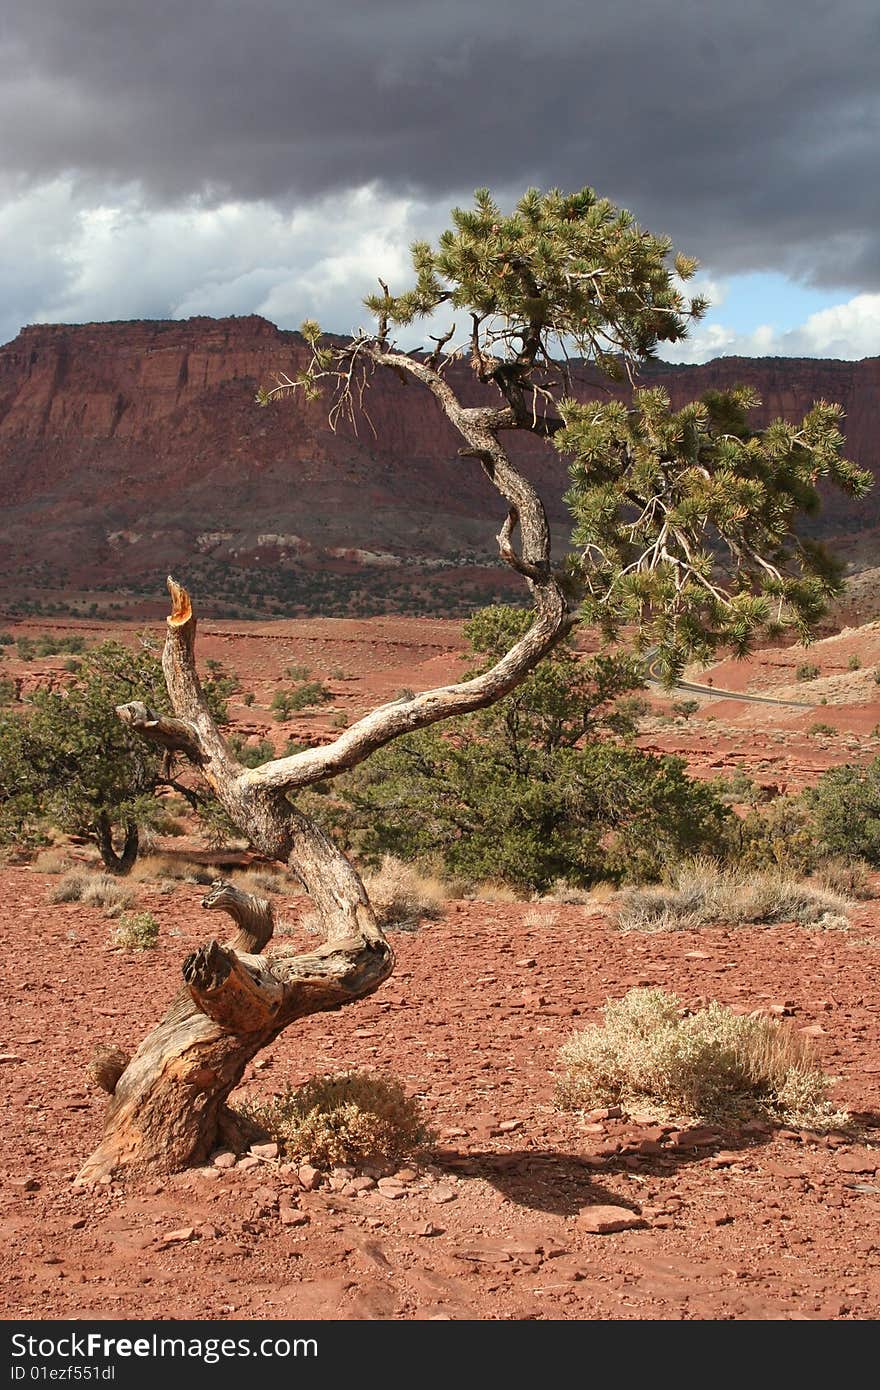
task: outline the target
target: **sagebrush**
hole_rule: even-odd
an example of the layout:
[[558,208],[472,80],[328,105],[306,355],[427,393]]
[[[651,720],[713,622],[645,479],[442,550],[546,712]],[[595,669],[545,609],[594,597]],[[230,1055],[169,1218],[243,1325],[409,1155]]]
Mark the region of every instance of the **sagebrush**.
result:
[[312,1078],[297,1089],[290,1088],[267,1103],[252,1103],[241,1108],[247,1120],[274,1138],[289,1158],[307,1159],[318,1168],[394,1163],[429,1152],[433,1139],[416,1100],[407,1095],[400,1082],[368,1073],[351,1072]]
[[627,889],[622,893],[617,910],[617,924],[623,931],[672,931],[691,930],[714,925],[769,925],[786,922],[826,929],[844,929],[849,925],[848,910],[853,906],[848,899],[829,889],[770,870],[753,872],[721,867],[713,861],[699,860],[679,866],[666,886]]
[[604,1006],[604,1025],[590,1027],[572,1036],[561,1050],[556,1099],[563,1109],[589,1109],[610,1104],[638,1105],[653,1103],[662,1114],[700,1119],[727,1120],[759,1114],[781,1123],[820,1129],[839,1126],[847,1119],[828,1102],[829,1078],[819,1069],[808,1040],[785,1023],[755,1015],[737,1015],[716,1000],[693,1014],[683,1014],[679,997],[658,988],[638,988]]

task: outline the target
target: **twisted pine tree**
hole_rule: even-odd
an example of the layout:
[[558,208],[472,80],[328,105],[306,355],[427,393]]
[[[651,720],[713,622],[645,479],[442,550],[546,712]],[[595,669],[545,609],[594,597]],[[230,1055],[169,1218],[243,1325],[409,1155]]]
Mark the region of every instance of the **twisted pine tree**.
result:
[[[514,689],[579,620],[599,624],[609,637],[625,626],[635,645],[655,647],[668,672],[724,643],[744,653],[759,634],[791,624],[807,635],[840,577],[824,553],[796,538],[797,517],[815,507],[822,477],[858,495],[870,477],[841,458],[840,410],[820,402],[800,425],[749,430],[745,392],[710,399],[673,414],[663,392],[636,392],[632,405],[576,403],[570,369],[576,358],[634,383],[639,367],[663,343],[677,342],[707,306],[684,292],[696,262],[672,254],[669,241],[641,230],[630,215],[585,188],[575,194],[527,192],[509,216],[481,189],[472,209],[456,209],[438,244],[413,246],[414,284],[400,295],[384,284],[366,302],[375,326],[345,342],[324,342],[317,323],[302,325],[312,356],[306,371],[259,393],[261,403],[298,390],[310,397],[328,391],[331,424],[356,417],[375,371],[389,371],[428,390],[462,438],[461,456],[483,470],[506,506],[498,540],[501,558],[523,578],[532,600],[533,622],[489,667],[457,684],[422,692],[374,710],[326,745],[247,769],[221,735],[205,701],[194,661],[195,620],[189,595],[173,582],[164,667],[174,718],[136,702],[119,708],[120,717],[146,738],[197,765],[229,814],[262,853],[289,864],[312,896],[324,924],[326,943],[306,955],[265,954],[272,927],[267,903],[246,909],[237,898],[210,895],[204,905],[232,913],[241,929],[231,943],[210,942],[183,963],[184,986],[168,1013],[116,1080],[101,1144],[80,1175],[85,1182],[122,1169],[170,1168],[203,1159],[228,1119],[224,1102],[251,1058],[295,1018],[362,998],[389,977],[394,959],[354,867],[291,800],[299,789],[348,770],[402,734],[493,704]],[[511,462],[503,441],[509,432],[525,430],[572,455],[570,493],[577,550],[554,565],[545,508],[533,486]],[[407,353],[394,345],[393,332],[419,318],[441,325],[431,352]],[[466,405],[450,384],[449,363],[465,356],[486,394],[482,404]]]

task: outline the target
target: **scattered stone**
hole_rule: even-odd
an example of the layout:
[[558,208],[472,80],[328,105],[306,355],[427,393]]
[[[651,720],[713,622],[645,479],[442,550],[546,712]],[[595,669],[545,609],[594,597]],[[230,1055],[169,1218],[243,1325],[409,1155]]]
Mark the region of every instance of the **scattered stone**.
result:
[[238,1161],[237,1166],[237,1170],[241,1172],[251,1171],[259,1167],[261,1163],[260,1159],[252,1155],[248,1155]]
[[311,1219],[308,1213],[302,1211],[294,1207],[286,1206],[282,1206],[279,1210],[279,1217],[282,1225],[296,1227],[307,1225]]
[[161,1238],[161,1242],[166,1245],[173,1244],[185,1243],[191,1240],[194,1236],[195,1232],[195,1228],[191,1226],[179,1228],[165,1233]]
[[453,1201],[457,1199],[457,1192],[448,1184],[439,1182],[429,1194],[431,1202],[439,1204],[445,1204]]
[[70,1228],[75,1230],[82,1229],[87,1226],[87,1219],[81,1216],[79,1217],[72,1218],[68,1224]]
[[637,1146],[637,1152],[641,1155],[659,1155],[666,1152],[666,1148],[661,1142],[650,1139],[642,1139]]
[[600,1235],[620,1232],[632,1229],[643,1228],[648,1224],[641,1215],[625,1207],[606,1205],[596,1205],[583,1208],[577,1218],[577,1226],[586,1233]]
[[497,1126],[499,1133],[511,1133],[521,1127],[521,1121],[517,1119],[513,1119],[500,1122]]
[[668,1137],[668,1143],[673,1147],[686,1149],[710,1146],[716,1142],[719,1136],[717,1130],[697,1127],[687,1130],[672,1131]]
[[432,1238],[444,1234],[445,1229],[428,1220],[416,1233],[419,1238]]
[[41,1186],[40,1181],[35,1177],[31,1175],[11,1179],[11,1186],[19,1188],[26,1192],[39,1190]]
[[256,1202],[262,1207],[272,1209],[278,1204],[278,1194],[275,1188],[267,1186],[260,1186],[254,1191],[253,1195]]
[[454,1251],[453,1255],[457,1259],[473,1263],[498,1264],[506,1264],[511,1262],[512,1258],[507,1252],[490,1245],[479,1245]]
[[733,1215],[725,1209],[721,1209],[709,1213],[709,1220],[716,1226],[721,1226],[732,1223],[734,1219]]
[[359,1193],[374,1189],[377,1185],[377,1181],[368,1175],[362,1174],[351,1178],[346,1185],[345,1192]]
[[569,1283],[577,1282],[587,1277],[590,1267],[583,1257],[576,1255],[563,1255],[553,1261],[551,1269],[552,1277],[556,1280]]
[[304,1164],[299,1167],[298,1174],[300,1185],[307,1191],[314,1191],[320,1186],[322,1179],[322,1173],[310,1164]]
[[277,1159],[279,1152],[279,1146],[277,1142],[272,1141],[258,1144],[252,1144],[249,1151],[250,1155],[262,1160],[267,1160]]
[[843,1153],[838,1156],[836,1165],[839,1171],[859,1174],[876,1172],[880,1163],[880,1150],[863,1150],[849,1153]]
[[532,957],[517,959],[514,963],[517,968],[533,968],[537,966],[537,960]]
[[219,1169],[230,1169],[236,1166],[238,1160],[236,1154],[228,1150],[221,1150],[215,1154],[212,1160],[213,1166]]
[[214,1167],[203,1167],[193,1170],[196,1177],[209,1181],[214,1180],[219,1180],[221,1176],[221,1171]]
[[380,1178],[377,1185],[379,1193],[384,1197],[390,1200],[397,1200],[406,1196],[406,1190],[404,1186],[391,1177]]
[[393,1180],[403,1184],[408,1184],[417,1181],[420,1175],[416,1170],[408,1167],[404,1167],[393,1173]]
[[735,1151],[722,1150],[717,1152],[709,1161],[709,1166],[720,1168],[735,1165],[743,1162],[743,1155]]

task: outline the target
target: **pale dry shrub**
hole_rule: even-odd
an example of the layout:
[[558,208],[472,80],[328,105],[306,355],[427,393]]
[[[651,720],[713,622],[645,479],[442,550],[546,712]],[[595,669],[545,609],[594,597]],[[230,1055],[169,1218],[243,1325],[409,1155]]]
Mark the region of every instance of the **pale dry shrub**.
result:
[[255,896],[262,896],[268,893],[275,894],[285,894],[291,890],[291,882],[282,871],[269,868],[257,868],[233,874],[232,881],[238,888]]
[[75,902],[80,901],[84,890],[92,878],[92,874],[88,871],[83,869],[75,869],[66,873],[52,889],[49,895],[49,902],[56,903]]
[[364,884],[379,923],[384,931],[414,931],[425,920],[435,920],[442,916],[448,894],[445,886],[438,878],[423,873],[413,865],[386,854],[379,869],[364,877]]
[[846,898],[857,900],[868,900],[876,897],[870,867],[864,860],[847,861],[840,859],[830,859],[821,863],[816,870],[814,876],[823,887]]
[[522,926],[529,928],[548,928],[554,926],[558,921],[559,914],[551,909],[543,906],[533,908],[525,913],[522,920]]
[[623,931],[670,931],[691,930],[713,925],[768,925],[785,922],[828,929],[846,929],[849,924],[847,911],[853,904],[839,894],[809,882],[797,880],[778,871],[742,871],[723,869],[712,860],[697,860],[679,867],[668,886],[625,889],[621,895],[617,913],[617,925]]
[[113,934],[113,944],[120,948],[141,950],[155,948],[158,942],[159,924],[151,912],[141,912],[139,913],[123,913]]
[[573,1035],[559,1052],[561,1070],[557,1080],[557,1101],[565,1109],[589,1109],[610,1104],[634,1105],[643,1110],[652,1101],[662,1114],[716,1120],[762,1115],[780,1123],[818,1129],[840,1126],[848,1117],[833,1110],[827,1096],[829,1080],[818,1068],[808,1040],[784,1023],[764,1017],[738,1015],[716,1001],[692,1014],[683,1016],[681,1001],[673,994],[657,988],[638,988],[604,1006],[604,1026],[594,1026]]
[[473,888],[471,896],[478,901],[503,904],[521,902],[525,895],[507,884],[491,880],[483,880]]
[[557,903],[561,905],[572,905],[587,906],[609,901],[615,897],[618,891],[614,884],[603,880],[592,885],[588,888],[572,885],[561,879],[554,882],[549,892],[543,896],[542,901]]
[[134,894],[129,886],[107,873],[96,873],[88,876],[88,880],[83,888],[80,899],[84,906],[103,907],[107,915],[116,915],[124,909],[130,906],[134,899]]
[[35,871],[47,874],[63,874],[72,867],[70,857],[61,850],[52,848],[43,850],[36,854],[32,862],[32,867]]
[[161,854],[157,855],[147,854],[139,857],[128,876],[132,881],[162,883],[169,880],[194,883],[198,881],[197,875],[201,871],[201,867],[185,860]]
[[289,1158],[307,1159],[318,1168],[394,1163],[430,1152],[433,1138],[415,1099],[408,1096],[399,1082],[367,1073],[352,1072],[313,1078],[297,1089],[290,1088],[267,1103],[251,1103],[241,1108],[245,1118],[275,1139]]

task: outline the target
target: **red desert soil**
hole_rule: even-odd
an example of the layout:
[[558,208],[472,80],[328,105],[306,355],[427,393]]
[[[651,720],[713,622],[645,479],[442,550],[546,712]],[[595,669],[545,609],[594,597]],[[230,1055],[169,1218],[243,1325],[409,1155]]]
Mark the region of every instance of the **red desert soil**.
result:
[[[134,1046],[176,990],[181,957],[209,934],[195,885],[182,885],[172,897],[140,885],[139,902],[163,923],[159,948],[142,954],[107,950],[111,923],[97,910],[46,901],[54,879],[25,867],[2,872],[8,936],[2,1071],[5,1084],[0,1227],[7,1255],[0,1278],[2,1316],[42,1318],[470,1318],[679,1319],[876,1318],[880,1312],[880,1130],[846,1139],[791,1132],[679,1133],[636,1119],[582,1121],[552,1108],[552,1074],[557,1047],[573,1029],[595,1020],[606,998],[648,982],[675,989],[691,1006],[712,996],[740,1009],[781,1009],[814,1035],[841,1104],[862,1112],[880,1109],[877,905],[858,908],[851,932],[815,932],[786,927],[643,936],[618,934],[600,911],[546,905],[546,920],[531,926],[534,904],[451,903],[444,921],[394,939],[400,962],[391,982],[372,999],[290,1030],[250,1069],[240,1095],[267,1096],[317,1069],[374,1068],[397,1075],[434,1115],[441,1145],[433,1166],[363,1192],[302,1191],[296,1171],[267,1159],[87,1192],[74,1187],[71,1178],[99,1135],[104,1098],[87,1082],[85,1069],[96,1043]],[[607,1236],[588,1233],[581,1212],[606,1204],[630,1208],[642,1226]],[[301,904],[287,899],[279,914],[294,923]]]
[[[849,932],[817,932],[789,926],[641,936],[617,933],[607,908],[472,901],[449,904],[444,920],[394,938],[399,964],[390,982],[372,999],[292,1028],[250,1068],[239,1096],[267,1097],[317,1071],[372,1067],[398,1076],[434,1118],[441,1144],[433,1164],[355,1194],[343,1174],[318,1191],[303,1191],[296,1170],[260,1157],[146,1182],[82,1191],[71,1180],[99,1137],[104,1097],[87,1081],[86,1066],[100,1042],[134,1048],[175,992],[183,956],[217,929],[199,909],[200,887],[180,883],[171,895],[137,884],[137,902],[162,924],[159,949],[138,954],[108,950],[112,925],[97,908],[47,902],[56,879],[23,866],[0,870],[7,936],[0,1070],[7,1117],[0,1157],[0,1221],[7,1257],[0,1273],[0,1313],[4,1317],[678,1319],[876,1318],[880,1312],[880,1053],[878,1045],[880,902],[858,905]],[[674,989],[691,1006],[714,997],[741,1010],[768,1009],[810,1032],[842,1105],[867,1117],[857,1136],[765,1130],[676,1132],[645,1117],[580,1119],[554,1110],[552,1075],[557,1049],[573,1029],[597,1020],[604,1001],[642,983]],[[233,701],[234,722],[251,737],[326,734],[334,708],[352,716],[375,699],[451,678],[461,669],[459,625],[451,622],[378,619],[255,625],[203,624],[199,656],[221,658],[257,696],[251,708]],[[871,744],[805,735],[799,711],[707,701],[689,724],[659,724],[642,742],[680,750],[702,776],[739,763],[759,780],[798,785],[832,762],[875,755]],[[279,727],[265,708],[291,661],[309,663],[334,691],[331,707]],[[591,1234],[585,1208],[628,1207],[642,1224],[615,1234]],[[29,683],[57,680],[64,658],[20,663],[12,653],[3,666]],[[13,629],[134,637],[134,628],[30,622]],[[281,898],[277,915],[295,929],[306,900]]]

